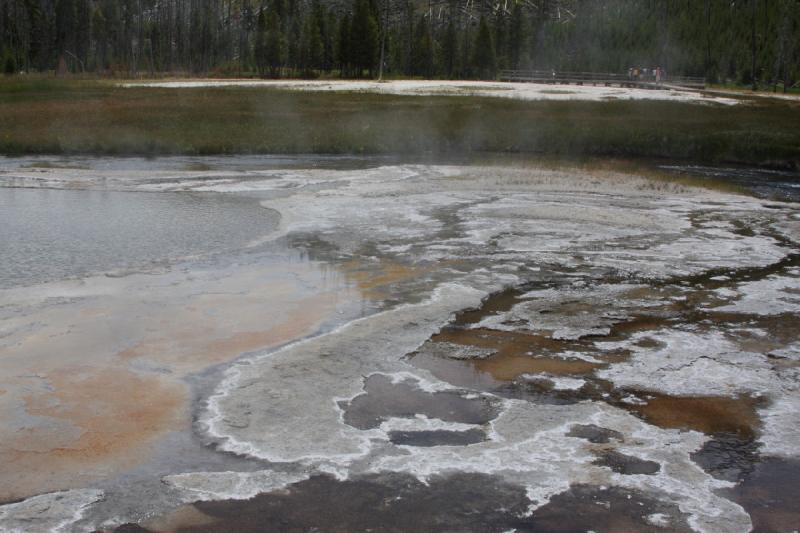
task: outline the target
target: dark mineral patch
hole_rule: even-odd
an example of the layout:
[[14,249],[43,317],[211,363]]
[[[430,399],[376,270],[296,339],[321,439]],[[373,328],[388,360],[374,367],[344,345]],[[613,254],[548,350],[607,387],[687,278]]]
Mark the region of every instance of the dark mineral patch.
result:
[[701,449],[691,455],[692,460],[711,475],[720,479],[736,482],[740,480],[755,469],[755,463],[759,460],[758,443],[752,439],[743,439],[735,434],[718,434],[712,439],[705,443]]
[[[114,533],[153,533],[153,531],[136,524],[130,523],[126,523],[114,529]],[[94,533],[101,533],[98,529],[98,531]]]
[[[519,531],[566,533],[593,531],[598,533],[605,532],[687,532],[691,531],[685,517],[676,506],[661,502],[657,497],[615,487],[604,489],[587,485],[576,485],[566,492],[555,496],[545,505],[535,511],[529,524]],[[656,514],[661,515],[665,523],[659,527],[648,521],[648,517]]]
[[[293,485],[287,490],[257,496],[249,500],[198,502],[193,505],[210,520],[200,525],[195,523],[176,528],[178,532],[246,532],[279,531],[289,533],[315,531],[338,533],[361,531],[400,532],[500,532],[513,530],[532,533],[613,532],[688,532],[686,517],[673,505],[662,503],[657,497],[624,489],[578,485],[554,497],[530,516],[526,516],[530,502],[524,489],[491,476],[480,474],[459,474],[432,477],[427,485],[408,475],[387,473],[340,481],[328,476],[318,476]],[[652,520],[655,514],[660,521],[657,528]]]
[[567,436],[585,439],[592,443],[609,443],[611,438],[620,441],[624,440],[623,435],[619,432],[591,424],[585,425],[580,425],[576,424],[571,427]]
[[800,461],[770,458],[758,462],[750,473],[734,488],[722,491],[722,495],[731,499],[739,504],[750,514],[753,524],[753,531],[771,533],[796,531],[800,529],[800,482]]
[[337,532],[378,531],[384,532],[435,531],[472,532],[500,532],[512,529],[524,530],[518,517],[525,513],[529,503],[524,489],[485,475],[463,474],[433,478],[427,486],[409,475],[383,474],[341,482],[327,476],[318,476],[294,485],[287,491],[259,495],[248,501],[199,502],[194,505],[213,520],[208,525],[180,527],[180,532],[249,532],[280,531],[286,533],[316,531]]
[[392,383],[389,377],[377,374],[366,378],[364,386],[365,392],[341,406],[345,410],[344,421],[351,426],[361,429],[370,429],[378,427],[382,422],[390,418],[414,417],[420,415],[447,421],[481,425],[495,418],[498,413],[497,407],[485,397],[466,398],[457,391],[425,392],[409,382]]
[[393,431],[389,433],[389,437],[392,443],[399,445],[415,446],[422,447],[465,445],[474,444],[486,440],[486,436],[484,432],[478,429],[472,429],[474,430],[462,431],[433,430],[431,431]]
[[653,461],[644,460],[617,452],[613,451],[605,451],[600,456],[593,464],[608,467],[615,472],[626,475],[652,475],[660,471],[660,464]]
[[511,310],[515,305],[524,300],[522,297],[525,291],[520,288],[509,288],[492,295],[483,302],[480,308],[476,309],[465,310],[458,314],[455,321],[455,325],[460,326],[475,324],[489,316]]

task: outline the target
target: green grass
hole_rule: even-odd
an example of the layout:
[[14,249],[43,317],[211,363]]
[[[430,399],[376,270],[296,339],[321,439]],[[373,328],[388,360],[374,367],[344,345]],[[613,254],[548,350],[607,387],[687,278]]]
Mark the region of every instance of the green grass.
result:
[[8,155],[42,153],[141,154],[330,153],[467,155],[483,152],[493,152],[576,157],[670,158],[709,163],[737,163],[799,168],[800,160],[800,105],[790,101],[759,102],[734,107],[650,101],[579,102],[531,102],[468,96],[394,96],[363,93],[301,92],[262,88],[203,88],[193,89],[121,88],[107,82],[9,78],[0,81],[0,152]]
[[783,89],[783,83],[778,83],[776,92],[776,87],[770,84],[760,84],[758,89],[754,94],[752,91],[752,86],[736,83],[720,83],[707,85],[709,89],[720,89],[740,92],[744,95],[748,94],[753,94],[770,95],[774,94],[781,95],[786,94],[793,95],[800,95],[800,86],[789,87],[785,94]]

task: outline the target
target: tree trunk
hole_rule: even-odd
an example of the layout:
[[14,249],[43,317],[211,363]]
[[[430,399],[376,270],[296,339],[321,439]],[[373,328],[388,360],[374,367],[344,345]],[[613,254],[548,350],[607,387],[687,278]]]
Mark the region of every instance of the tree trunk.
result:
[[752,90],[756,91],[758,87],[757,85],[756,62],[756,52],[757,48],[756,43],[756,6],[757,0],[751,0],[751,6],[752,10],[751,17],[751,44],[752,62],[751,66],[752,86]]
[[711,11],[710,0],[705,0],[706,29],[706,82],[710,82],[711,78]]

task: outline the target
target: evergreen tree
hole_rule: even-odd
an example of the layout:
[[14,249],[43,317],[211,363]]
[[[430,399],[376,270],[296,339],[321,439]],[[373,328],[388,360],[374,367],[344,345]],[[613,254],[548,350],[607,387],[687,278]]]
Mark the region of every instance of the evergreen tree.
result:
[[294,12],[293,4],[290,4],[290,7],[287,11],[286,17],[289,19],[288,26],[289,26],[287,42],[287,59],[288,65],[292,70],[296,72],[300,65],[300,47],[302,36],[301,22]]
[[74,52],[83,69],[85,69],[89,58],[89,52],[91,41],[91,33],[92,9],[89,0],[78,0],[75,8],[76,20],[74,25],[75,37],[75,48]]
[[378,51],[378,25],[373,11],[368,0],[354,0],[353,18],[350,31],[351,60],[356,69],[356,77],[361,77],[366,69],[371,77],[377,61]]
[[269,63],[267,45],[268,36],[267,29],[266,17],[264,9],[261,9],[257,18],[255,51],[256,63],[259,75],[263,76],[266,74]]
[[6,76],[15,74],[17,70],[15,58],[10,53],[6,52],[5,56],[4,67],[4,72]]
[[98,7],[94,9],[92,16],[91,32],[94,39],[95,56],[92,66],[95,70],[103,70],[108,68],[108,58],[109,38],[105,18],[101,9]]
[[[713,81],[730,81],[771,87],[792,86],[800,77],[800,0],[662,0],[548,0],[499,2],[492,0],[307,0],[0,0],[0,63],[10,56],[19,70],[52,71],[61,62],[73,70],[85,69],[96,72],[148,70],[204,73],[236,65],[240,72],[274,76],[286,73],[340,69],[343,76],[373,74],[385,35],[385,66],[391,72],[404,75],[491,78],[499,68],[526,68],[624,73],[630,67],[666,67],[668,74],[704,76]],[[432,4],[433,10],[418,11]]]
[[319,69],[323,58],[323,45],[322,38],[317,20],[313,14],[309,14],[306,18],[303,29],[300,51],[300,67],[305,75],[310,75],[314,69]]
[[445,76],[452,79],[456,74],[456,68],[458,53],[458,46],[454,10],[451,4],[451,8],[448,12],[447,26],[444,35],[442,46],[442,54],[443,68]]
[[496,67],[496,57],[494,44],[489,26],[484,17],[481,17],[475,43],[473,59],[473,63],[478,77],[482,79],[489,79],[494,78]]
[[418,23],[416,27],[412,61],[414,74],[428,78],[432,77],[434,64],[433,57],[433,46],[428,24],[425,15],[421,15]]
[[336,14],[331,10],[323,12],[324,22],[322,35],[323,39],[323,69],[329,71],[333,69],[337,61],[336,56],[337,29],[338,27]]
[[75,45],[76,23],[76,9],[74,0],[58,0],[56,5],[55,34],[55,46],[54,51],[56,56],[60,58],[64,56],[68,53],[74,54]]
[[265,68],[268,68],[271,77],[276,78],[280,76],[281,69],[285,62],[286,50],[286,40],[284,35],[280,18],[280,11],[277,9],[273,9],[266,18],[264,59],[265,63]]
[[508,61],[508,67],[518,70],[521,66],[521,54],[524,47],[525,37],[525,16],[523,12],[521,3],[515,3],[510,23],[507,45],[508,49],[506,54]]
[[336,50],[336,56],[340,71],[341,76],[345,77],[349,74],[350,66],[352,62],[351,55],[350,17],[346,14],[340,21]]
[[239,14],[240,18],[238,40],[238,53],[239,71],[247,70],[251,67],[252,59],[251,34],[257,21],[257,18],[254,11],[251,0],[243,0],[240,7]]
[[508,56],[509,52],[509,34],[508,21],[504,11],[500,10],[495,17],[492,35],[492,41],[494,45],[495,53],[495,67],[502,69],[508,68],[510,61]]

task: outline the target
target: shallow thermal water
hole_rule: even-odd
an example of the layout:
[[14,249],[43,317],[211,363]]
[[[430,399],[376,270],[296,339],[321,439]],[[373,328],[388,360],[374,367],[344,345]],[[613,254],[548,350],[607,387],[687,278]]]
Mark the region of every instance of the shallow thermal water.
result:
[[[150,162],[142,173],[133,161],[8,165],[0,171],[0,183],[25,193],[68,193],[110,212],[122,196],[141,198],[121,211],[136,217],[155,209],[148,227],[162,227],[172,210],[198,198],[213,204],[232,239],[201,221],[185,235],[210,234],[202,245],[164,263],[121,276],[91,275],[24,287],[22,280],[0,291],[0,476],[1,499],[0,529],[109,531],[130,522],[150,531],[253,531],[275,523],[283,530],[626,531],[735,531],[796,529],[800,517],[794,504],[800,466],[800,341],[797,314],[800,309],[800,208],[795,204],[704,190],[614,173],[532,168],[338,163],[311,167],[182,159]],[[83,221],[73,210],[56,206],[65,221]],[[146,249],[132,249],[121,257],[147,258]],[[199,215],[187,207],[184,223],[189,226]],[[75,224],[72,231],[91,233],[91,224]],[[57,250],[64,237],[46,245]]]
[[0,272],[0,288],[5,288],[86,276],[97,273],[146,267],[187,256],[238,249],[274,230],[278,220],[277,214],[261,207],[254,199],[228,196],[193,194],[153,194],[134,192],[12,188],[0,188]]
[[724,181],[741,187],[755,195],[763,198],[794,202],[800,202],[800,173],[791,171],[740,167],[714,167],[691,165],[660,165],[659,168],[678,174]]

